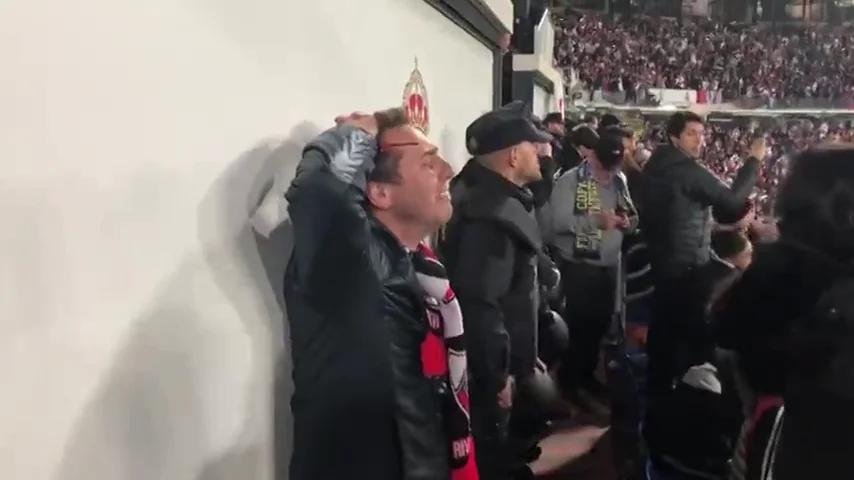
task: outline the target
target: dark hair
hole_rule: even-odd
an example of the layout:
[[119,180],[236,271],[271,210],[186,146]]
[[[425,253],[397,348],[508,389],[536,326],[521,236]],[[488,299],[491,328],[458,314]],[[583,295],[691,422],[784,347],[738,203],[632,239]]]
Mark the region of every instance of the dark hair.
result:
[[713,251],[720,257],[724,259],[731,258],[740,254],[747,248],[748,240],[740,231],[732,229],[716,230],[711,237],[711,246]]
[[679,112],[675,113],[669,117],[666,123],[666,133],[668,137],[679,137],[685,129],[688,123],[696,122],[695,123],[705,124],[701,116],[689,111],[687,112]]
[[600,135],[602,135],[602,130],[612,126],[617,126],[621,124],[620,119],[616,115],[608,113],[608,114],[603,115],[599,122]]
[[605,168],[609,170],[620,167],[624,159],[625,150],[623,144],[624,138],[627,138],[619,128],[615,129],[617,130],[605,132],[599,137],[599,140],[593,149],[600,164]]
[[573,128],[568,137],[572,145],[576,147],[582,146],[591,149],[595,146],[599,139],[599,135],[589,126],[585,124],[579,124]]
[[546,126],[550,124],[557,123],[563,124],[563,116],[558,112],[553,112],[546,115],[543,119],[542,124]]
[[829,255],[838,260],[849,260],[854,258],[854,145],[836,144],[808,150],[794,157],[790,163],[775,205],[778,216],[781,241],[793,241]]
[[586,114],[585,116],[584,114],[583,121],[585,123],[591,123],[597,121],[597,117],[593,114]]
[[409,118],[406,112],[403,108],[392,108],[386,110],[375,112],[374,116],[377,122],[378,129],[376,138],[379,146],[379,150],[377,156],[374,161],[374,166],[369,175],[368,180],[372,182],[383,183],[396,183],[399,179],[399,165],[401,157],[399,153],[383,150],[383,143],[384,137],[388,130],[401,127],[410,123]]
[[620,138],[631,138],[635,134],[626,128],[619,124],[613,124],[599,129],[599,136],[601,137],[608,136]]

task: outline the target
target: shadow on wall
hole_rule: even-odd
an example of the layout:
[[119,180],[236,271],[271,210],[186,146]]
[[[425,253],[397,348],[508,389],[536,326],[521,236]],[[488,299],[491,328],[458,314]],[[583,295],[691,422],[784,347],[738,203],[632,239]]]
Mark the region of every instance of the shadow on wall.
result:
[[[286,479],[293,435],[288,401],[292,392],[290,359],[282,293],[284,271],[292,245],[292,237],[286,221],[267,238],[252,232],[248,220],[266,193],[287,188],[304,145],[320,131],[316,126],[301,124],[283,141],[266,141],[240,157],[222,174],[199,205],[198,226],[204,257],[187,259],[152,299],[146,315],[134,321],[126,345],[115,355],[112,368],[74,426],[55,480],[165,480]],[[217,308],[222,298],[196,298],[196,288],[211,278],[229,305]],[[227,310],[230,305],[241,321],[237,325]]]
[[[205,238],[218,238],[217,232],[238,232],[233,248],[224,248],[229,256],[238,260],[242,274],[234,275],[225,262],[219,261],[216,250],[208,251],[208,262],[221,291],[234,304],[242,318],[258,318],[258,313],[251,310],[254,306],[239,295],[243,278],[252,280],[255,291],[262,293],[265,312],[261,312],[269,321],[264,325],[257,325],[256,352],[264,352],[265,368],[257,378],[258,384],[253,390],[258,393],[251,431],[256,432],[271,449],[273,476],[276,480],[286,480],[292,442],[292,424],[289,401],[293,391],[289,342],[283,294],[284,272],[291,253],[293,238],[290,224],[287,219],[284,193],[293,177],[304,146],[320,133],[320,129],[309,123],[302,123],[294,128],[284,140],[263,142],[242,156],[221,176],[209,193],[210,206],[203,202],[201,209],[206,209],[223,224],[200,225],[200,237]],[[214,480],[246,477],[247,470],[239,468],[241,459],[250,454],[245,450],[236,449],[209,466],[197,480]],[[280,222],[261,235],[251,229],[249,220],[267,197],[276,198]],[[200,220],[207,217],[200,211]]]
[[[162,286],[152,302],[148,312],[133,321],[133,328],[127,335],[128,341],[116,354],[102,384],[77,420],[66,445],[63,458],[55,476],[56,480],[102,480],[111,479],[136,480],[193,478],[198,467],[210,453],[209,428],[205,406],[209,403],[204,382],[213,378],[206,372],[216,367],[216,338],[213,333],[224,325],[210,325],[185,298],[187,287],[196,281],[197,272],[204,268],[201,259],[184,262]],[[245,339],[241,326],[232,325],[229,334],[235,337],[236,344]],[[241,421],[242,410],[225,416]]]
[[[451,164],[455,174],[459,173],[468,159],[465,155],[461,158],[453,158],[455,152],[459,151],[460,142],[464,142],[464,140],[457,141],[457,136],[449,127],[445,126],[439,134],[438,145],[440,151]],[[463,156],[467,153],[464,147],[462,151]]]

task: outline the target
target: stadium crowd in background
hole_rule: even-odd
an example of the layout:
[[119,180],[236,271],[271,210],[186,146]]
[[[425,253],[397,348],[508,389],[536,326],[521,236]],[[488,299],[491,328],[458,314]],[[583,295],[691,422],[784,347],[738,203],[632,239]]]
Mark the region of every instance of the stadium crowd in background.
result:
[[745,98],[759,99],[766,105],[832,104],[838,106],[851,106],[854,87],[854,30],[843,27],[787,27],[773,31],[749,25],[723,24],[705,20],[678,23],[672,19],[637,16],[616,20],[594,15],[569,15],[553,14],[555,25],[555,56],[557,64],[588,91],[623,91],[628,103],[644,101],[650,88],[705,90],[716,96],[713,101],[734,101]]

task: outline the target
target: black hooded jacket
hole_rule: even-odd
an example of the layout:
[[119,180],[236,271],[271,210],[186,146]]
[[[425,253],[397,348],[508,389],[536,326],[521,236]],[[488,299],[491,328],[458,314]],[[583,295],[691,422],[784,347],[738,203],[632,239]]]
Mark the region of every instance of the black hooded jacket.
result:
[[537,324],[539,299],[537,271],[542,242],[534,213],[534,199],[527,190],[516,186],[474,160],[470,160],[452,184],[451,192],[454,205],[454,214],[444,231],[440,244],[440,252],[449,274],[452,286],[460,301],[467,334],[467,352],[472,379],[472,398],[494,403],[495,396],[504,386],[508,374],[521,379],[532,375],[537,357]]
[[854,464],[850,460],[854,450],[854,353],[854,285],[850,283],[834,309],[841,312],[844,323],[830,322],[822,315],[832,311],[820,307],[821,298],[835,285],[843,285],[854,277],[849,267],[828,261],[821,252],[810,252],[783,241],[757,246],[754,262],[725,298],[717,319],[719,345],[737,353],[740,370],[756,395],[783,395],[785,407],[783,427],[773,478],[783,480],[854,478]]
[[581,164],[583,160],[576,147],[569,143],[565,139],[563,147],[559,153],[554,156],[557,164],[557,176]]

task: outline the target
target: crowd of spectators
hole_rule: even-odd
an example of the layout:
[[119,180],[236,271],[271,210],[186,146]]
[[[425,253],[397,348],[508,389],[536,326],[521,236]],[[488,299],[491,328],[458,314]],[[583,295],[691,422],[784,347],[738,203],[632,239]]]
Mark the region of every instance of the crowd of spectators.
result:
[[[731,182],[742,163],[752,140],[760,135],[766,138],[767,153],[763,163],[763,168],[754,193],[754,200],[758,213],[771,216],[773,202],[790,157],[795,153],[822,142],[833,141],[854,142],[854,129],[849,122],[835,124],[803,119],[777,120],[776,125],[764,128],[756,124],[735,124],[731,122],[709,122],[705,132],[705,145],[702,156],[703,163],[724,181]],[[656,145],[664,141],[664,128],[660,122],[646,121],[641,142],[644,149],[651,152]]]
[[709,20],[687,20],[679,24],[674,19],[638,16],[616,19],[594,15],[555,15],[555,56],[558,66],[589,90],[624,91],[629,102],[641,97],[651,88],[687,89],[719,92],[725,102],[747,97],[764,99],[768,104],[820,99],[826,102],[850,103],[854,89],[854,29],[843,27],[804,27],[786,26],[774,29],[750,25],[717,23]]

